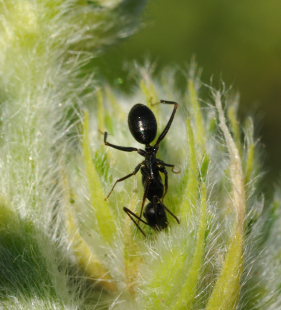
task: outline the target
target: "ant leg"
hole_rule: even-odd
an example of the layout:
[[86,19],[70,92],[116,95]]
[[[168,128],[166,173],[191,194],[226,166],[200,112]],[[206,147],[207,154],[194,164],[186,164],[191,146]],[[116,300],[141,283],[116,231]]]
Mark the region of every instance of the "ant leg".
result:
[[108,142],[107,143],[107,139],[108,133],[106,132],[104,132],[104,144],[113,148],[123,151],[127,152],[131,152],[135,151],[139,153],[140,155],[145,156],[145,151],[143,151],[143,150],[132,147],[125,147],[112,144]]
[[178,103],[172,101],[160,100],[160,103],[169,104],[173,104],[174,106],[174,108],[171,115],[169,120],[166,125],[166,126],[163,131],[158,138],[155,144],[157,147],[164,138],[169,130],[174,118],[176,111],[178,107]]
[[175,169],[175,167],[173,164],[172,171],[174,174],[178,174],[181,173],[181,169],[177,167]]
[[107,200],[113,191],[117,183],[123,181],[128,178],[134,175],[138,172],[141,167],[142,163],[140,163],[140,164],[136,166],[134,171],[131,173],[119,179],[117,179],[113,186],[111,190],[105,199],[106,200]]
[[176,167],[176,166],[172,164],[168,164],[164,162],[161,160],[157,159],[157,162],[161,165],[167,167],[171,167],[172,169],[172,171],[174,174],[178,174],[182,171],[178,168],[179,169],[175,169]]
[[138,221],[140,221],[147,225],[149,224],[143,220],[133,212],[129,209],[125,207],[123,207],[123,209],[130,218],[141,232],[146,238],[146,235],[142,229],[140,227],[138,223],[134,218],[134,217],[138,219]]
[[148,191],[149,186],[151,182],[151,181],[152,180],[148,179],[146,184],[144,193],[142,201],[140,216],[141,219],[143,211],[144,206]]
[[[162,199],[162,201],[165,196],[168,190],[168,175],[167,171],[164,166],[159,166],[159,171],[163,173],[165,178],[164,179],[164,193]],[[170,165],[168,166],[172,166],[174,165]]]
[[164,204],[164,206],[166,210],[170,215],[174,217],[178,224],[180,224],[180,220],[176,217],[177,216],[173,214],[172,211],[170,211]]

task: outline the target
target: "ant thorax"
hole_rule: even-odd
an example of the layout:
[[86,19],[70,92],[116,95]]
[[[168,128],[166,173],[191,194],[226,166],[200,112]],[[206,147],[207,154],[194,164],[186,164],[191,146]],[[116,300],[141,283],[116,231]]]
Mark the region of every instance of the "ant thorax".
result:
[[157,163],[156,153],[158,149],[155,151],[154,147],[150,147],[152,148],[148,151],[150,152],[146,152],[145,159],[143,163],[144,168],[145,166],[146,175],[149,176],[151,177],[149,178],[153,178],[154,175],[159,175],[159,169]]

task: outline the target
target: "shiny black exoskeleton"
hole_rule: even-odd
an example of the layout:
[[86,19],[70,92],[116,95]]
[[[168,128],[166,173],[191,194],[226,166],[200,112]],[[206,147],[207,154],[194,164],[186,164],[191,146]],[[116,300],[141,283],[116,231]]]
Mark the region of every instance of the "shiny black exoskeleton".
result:
[[[173,111],[167,124],[154,145],[149,144],[155,139],[157,132],[157,123],[153,112],[146,106],[142,104],[137,104],[133,106],[128,115],[128,123],[130,131],[134,138],[140,143],[145,145],[145,150],[132,147],[125,147],[112,144],[107,141],[107,132],[104,133],[104,144],[122,151],[131,152],[135,151],[146,159],[137,165],[133,172],[117,180],[113,186],[107,197],[108,198],[112,192],[116,184],[134,175],[140,170],[142,174],[142,181],[144,188],[144,193],[142,202],[141,211],[139,216],[126,207],[123,208],[124,210],[144,235],[145,234],[139,225],[139,221],[157,230],[162,230],[168,226],[166,211],[175,218],[179,224],[178,218],[163,204],[163,199],[168,189],[168,174],[165,167],[169,167],[174,168],[174,165],[166,163],[156,157],[160,142],[163,140],[169,130],[174,118],[178,105],[176,102],[171,101],[161,100],[161,103],[174,105]],[[150,201],[146,206],[143,214],[143,211],[146,198]],[[164,185],[160,174],[160,173],[164,174]],[[144,216],[145,220],[142,219],[142,215]]]

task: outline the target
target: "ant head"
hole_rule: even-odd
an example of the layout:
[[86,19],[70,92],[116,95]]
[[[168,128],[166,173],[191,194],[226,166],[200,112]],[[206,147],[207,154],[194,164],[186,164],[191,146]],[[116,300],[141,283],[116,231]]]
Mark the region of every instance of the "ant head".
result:
[[166,228],[168,226],[168,222],[166,214],[164,205],[160,202],[154,203],[149,202],[151,203],[148,203],[146,207],[145,206],[144,216],[147,221],[148,225],[157,230],[161,230]]
[[129,113],[128,118],[128,124],[130,131],[133,136],[139,143],[143,144],[148,145],[155,139],[157,131],[157,124],[156,119],[152,111],[146,106],[142,104],[137,104],[132,107]]

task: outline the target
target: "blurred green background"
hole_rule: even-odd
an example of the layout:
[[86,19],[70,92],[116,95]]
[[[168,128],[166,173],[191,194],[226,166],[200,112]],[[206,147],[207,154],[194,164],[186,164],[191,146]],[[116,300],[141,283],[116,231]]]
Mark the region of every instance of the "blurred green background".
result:
[[148,58],[153,62],[157,62],[158,70],[167,65],[177,65],[182,68],[189,63],[194,55],[198,66],[203,68],[202,79],[205,83],[210,83],[215,87],[220,86],[222,81],[240,92],[240,116],[251,115],[255,118],[257,137],[260,137],[267,176],[272,181],[276,181],[280,175],[281,165],[281,14],[281,0],[238,0],[234,1],[218,0],[205,1],[201,0],[149,0],[146,8],[142,27],[138,33],[114,47],[107,50],[104,55],[95,60],[100,72],[107,81],[125,91],[130,90],[133,86],[132,80],[129,79],[130,67],[123,64],[136,60],[142,62]]

